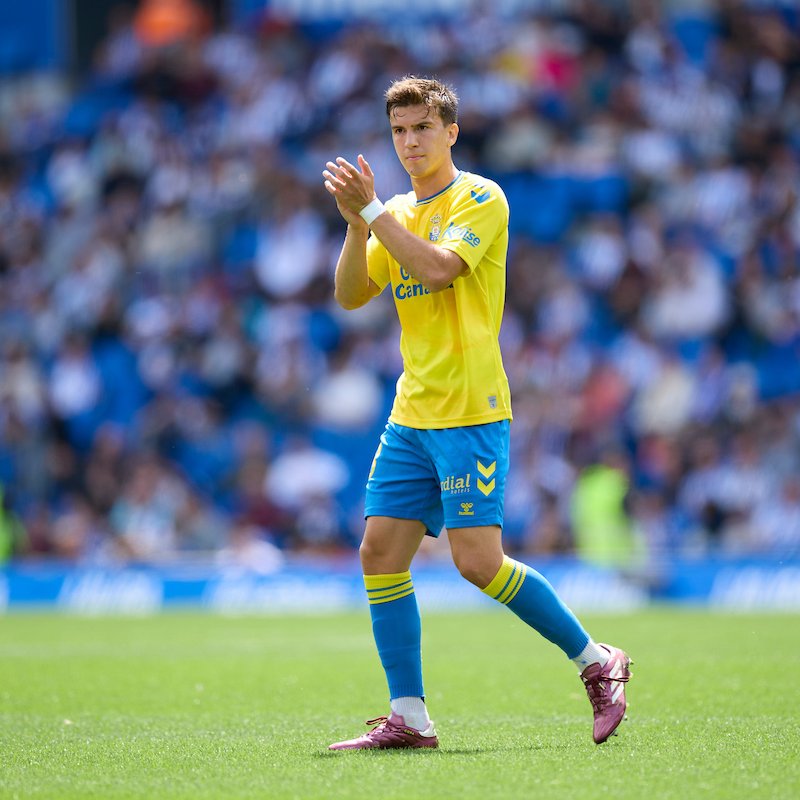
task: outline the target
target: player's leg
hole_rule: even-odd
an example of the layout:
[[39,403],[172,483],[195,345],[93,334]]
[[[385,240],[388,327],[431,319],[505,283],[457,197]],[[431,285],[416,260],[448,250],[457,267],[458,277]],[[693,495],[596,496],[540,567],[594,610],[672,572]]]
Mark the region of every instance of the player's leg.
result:
[[594,713],[593,738],[599,744],[612,735],[624,717],[627,706],[625,684],[630,678],[630,658],[620,649],[593,641],[573,613],[561,600],[550,583],[534,569],[505,555],[501,543],[501,529],[497,526],[450,529],[448,534],[454,561],[462,575],[491,597],[504,604],[527,624],[561,648],[579,669]]
[[563,650],[569,659],[577,659],[590,644],[590,638],[576,617],[562,602],[549,582],[539,573],[528,566],[505,555],[501,544],[501,530],[499,526],[448,529],[448,535],[454,562],[463,576],[494,599],[504,604],[525,622]]
[[595,711],[594,741],[604,741],[618,725],[625,713],[624,683],[629,676],[627,656],[620,650],[595,643],[572,612],[561,600],[549,582],[539,572],[504,555],[501,541],[505,482],[509,465],[508,453],[509,425],[507,421],[483,425],[427,432],[440,476],[445,519],[455,563],[463,575],[492,597],[503,603],[529,625],[561,648],[578,667]]
[[411,562],[425,534],[425,525],[419,521],[376,516],[368,518],[360,553],[375,642],[388,684],[392,711],[401,714],[412,727],[424,729],[430,721],[422,699],[424,695],[421,660],[421,620],[410,570]]
[[426,532],[438,534],[443,524],[439,487],[430,463],[414,439],[414,432],[390,425],[382,437],[368,481],[365,509],[367,521],[360,554],[376,646],[386,675],[390,696],[391,715],[375,719],[377,727],[364,736],[331,745],[331,749],[351,749],[409,747],[435,747],[438,743],[425,703],[421,664],[421,621],[409,566]]
[[505,486],[509,465],[509,427],[508,420],[484,425],[429,432],[440,473],[446,476],[441,482],[442,500],[453,558],[462,575],[493,597],[506,605],[532,627],[564,650],[569,658],[578,658],[591,641],[574,615],[560,600],[550,584],[538,572],[505,556],[501,539]]

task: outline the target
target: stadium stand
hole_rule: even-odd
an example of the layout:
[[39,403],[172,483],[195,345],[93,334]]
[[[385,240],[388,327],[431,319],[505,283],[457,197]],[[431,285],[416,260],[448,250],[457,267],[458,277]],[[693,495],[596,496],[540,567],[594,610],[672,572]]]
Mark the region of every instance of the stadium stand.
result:
[[31,65],[7,40],[0,41],[0,476],[0,558],[56,557],[83,564],[188,559],[203,553],[253,552],[253,559],[280,559],[280,553],[342,553],[360,539],[362,485],[400,368],[389,296],[356,313],[342,313],[332,302],[331,280],[342,224],[319,179],[327,157],[364,151],[374,168],[381,197],[408,190],[387,136],[380,96],[392,78],[405,73],[435,74],[456,86],[462,100],[457,165],[491,174],[509,194],[512,235],[503,346],[515,404],[506,535],[512,552],[594,554],[610,534],[623,562],[717,554],[800,555],[800,20],[794,3],[728,1],[714,6],[586,1],[504,11],[504,4],[464,4],[465,11],[383,24],[380,18],[313,24],[255,10],[223,26],[196,22],[163,39],[143,18],[118,12],[89,72],[73,81]]

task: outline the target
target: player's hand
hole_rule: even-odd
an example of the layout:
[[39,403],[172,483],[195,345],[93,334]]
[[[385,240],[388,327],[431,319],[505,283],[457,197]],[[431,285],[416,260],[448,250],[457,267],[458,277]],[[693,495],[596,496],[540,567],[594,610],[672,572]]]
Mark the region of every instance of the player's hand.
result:
[[342,204],[339,197],[335,197],[338,210],[347,223],[352,227],[368,229],[367,225],[363,218],[358,213],[354,212]]
[[358,159],[360,169],[352,164],[342,157],[337,157],[335,162],[331,161],[326,163],[327,169],[323,171],[325,189],[335,198],[340,211],[346,220],[350,223],[353,216],[361,220],[357,213],[371,202],[375,196],[374,185],[374,175],[368,163],[360,153]]

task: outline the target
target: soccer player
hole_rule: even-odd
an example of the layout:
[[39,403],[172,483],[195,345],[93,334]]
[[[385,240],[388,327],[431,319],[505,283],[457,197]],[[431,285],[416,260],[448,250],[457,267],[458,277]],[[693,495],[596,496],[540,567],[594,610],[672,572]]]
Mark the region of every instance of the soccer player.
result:
[[389,420],[373,461],[366,488],[366,525],[360,553],[374,636],[390,691],[390,714],[367,722],[376,727],[358,738],[329,745],[332,750],[438,747],[438,738],[426,707],[421,665],[421,622],[409,566],[426,533],[436,537],[446,525],[453,559],[462,576],[505,605],[531,627],[561,648],[579,669],[594,711],[593,741],[604,742],[624,719],[630,659],[620,648],[595,643],[541,574],[504,554],[502,545],[503,503],[509,452],[510,394],[498,340],[504,304],[509,208],[498,184],[455,167],[451,151],[459,133],[455,91],[436,80],[407,77],[393,83],[386,93],[386,108],[396,153],[411,179],[412,191],[383,203],[375,196],[373,171],[361,154],[357,166],[340,157],[326,163],[324,184],[348,225],[335,273],[335,298],[344,309],[360,308],[390,284],[401,326],[401,349],[404,367]]

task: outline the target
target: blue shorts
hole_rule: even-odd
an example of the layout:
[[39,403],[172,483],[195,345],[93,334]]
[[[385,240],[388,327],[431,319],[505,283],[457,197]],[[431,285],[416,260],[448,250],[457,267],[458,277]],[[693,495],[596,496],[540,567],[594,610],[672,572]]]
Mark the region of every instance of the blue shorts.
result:
[[509,420],[503,420],[486,424],[443,429],[415,429],[389,422],[382,436],[372,466],[366,488],[365,517],[380,516],[419,520],[425,524],[429,535],[438,536],[445,525],[448,529],[503,524],[504,492],[509,462]]

